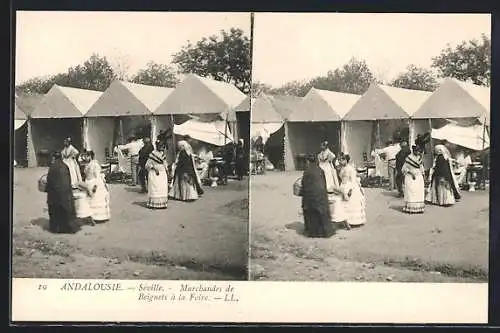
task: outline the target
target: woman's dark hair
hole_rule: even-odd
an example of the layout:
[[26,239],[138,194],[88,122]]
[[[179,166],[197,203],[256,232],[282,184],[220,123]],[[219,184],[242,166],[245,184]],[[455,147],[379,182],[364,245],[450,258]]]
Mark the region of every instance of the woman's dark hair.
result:
[[56,151],[57,152],[53,152],[52,154],[52,158],[55,160],[59,160],[63,158],[62,157],[61,153]]
[[349,154],[341,153],[339,157],[340,160],[344,160],[349,163],[350,161],[350,156]]
[[94,159],[95,158],[95,154],[94,151],[91,150],[86,152],[91,159]]

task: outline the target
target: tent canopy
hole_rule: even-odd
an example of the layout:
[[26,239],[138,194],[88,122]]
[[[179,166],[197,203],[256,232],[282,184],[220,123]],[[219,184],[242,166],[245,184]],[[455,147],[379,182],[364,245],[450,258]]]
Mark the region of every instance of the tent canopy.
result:
[[74,88],[64,87],[54,85],[44,97],[31,114],[31,118],[57,118],[61,119],[68,118],[82,118],[93,104],[98,100],[102,93],[97,91]]
[[27,118],[26,114],[19,108],[17,103],[16,101],[15,106],[14,119],[17,120],[26,120]]
[[17,105],[22,111],[26,116],[30,117],[33,111],[43,99],[44,95],[40,94],[17,93],[16,92],[16,96],[15,101]]
[[367,91],[353,106],[343,119],[351,121],[370,120],[395,119],[406,119],[412,116],[425,101],[431,96],[431,92],[391,87],[376,83],[372,83]]
[[284,120],[288,120],[290,116],[295,110],[298,106],[302,100],[302,97],[295,96],[291,95],[272,95],[272,101],[275,109],[281,116]]
[[266,94],[262,94],[257,98],[256,98],[252,105],[251,118],[252,124],[257,123],[283,123],[284,119],[276,109],[276,107],[273,101],[274,97]]
[[360,97],[359,95],[335,92],[311,88],[307,95],[303,98],[301,102],[289,116],[288,120],[292,122],[309,122],[340,121],[343,117],[352,107]]
[[416,119],[441,118],[473,118],[486,119],[489,124],[490,114],[490,88],[478,86],[473,84],[467,83],[451,78],[446,78],[440,86],[419,109],[412,117]]
[[202,141],[216,146],[223,146],[228,143],[233,142],[234,140],[228,128],[225,128],[226,124],[224,121],[205,122],[195,119],[191,119],[179,125],[174,125],[174,134],[182,136],[186,136],[187,135],[196,140]]
[[264,144],[269,138],[269,137],[283,127],[283,123],[282,122],[278,122],[276,123],[252,123],[251,128],[251,138],[260,137],[258,136],[262,137]]
[[[445,140],[451,143],[467,148],[478,151],[488,148],[490,144],[488,132],[484,130],[484,126],[478,125],[464,127],[453,123],[450,123],[438,129],[432,129],[431,133],[432,139]],[[483,144],[483,135],[484,137],[484,147]]]
[[202,77],[192,74],[188,74],[184,79],[168,97],[161,104],[154,112],[155,115],[182,114],[219,114],[225,120],[228,114],[233,118],[235,118],[233,110],[248,97],[231,84]]
[[90,109],[85,117],[106,117],[129,116],[138,116],[151,115],[156,108],[165,100],[174,89],[170,88],[144,85],[121,81],[114,81],[102,95],[99,99]]
[[[247,96],[239,105],[235,107],[234,111],[237,112],[249,112],[251,107],[251,100],[250,96]],[[252,102],[253,104],[253,101]]]

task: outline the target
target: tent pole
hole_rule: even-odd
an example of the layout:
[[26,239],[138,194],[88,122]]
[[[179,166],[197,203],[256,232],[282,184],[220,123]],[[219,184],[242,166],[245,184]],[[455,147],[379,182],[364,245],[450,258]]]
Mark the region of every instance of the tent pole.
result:
[[173,155],[175,159],[176,153],[176,142],[174,130],[175,125],[174,120],[173,114],[170,114],[171,127],[172,137],[172,143],[173,145],[172,150],[174,154]]
[[430,136],[429,141],[431,147],[430,151],[431,161],[433,161],[434,157],[434,151],[433,147],[434,145],[432,135],[432,121],[429,117],[428,122],[428,124],[430,132]]
[[228,114],[226,114],[225,128],[224,131],[224,145],[228,144],[227,143],[227,135],[228,119]]

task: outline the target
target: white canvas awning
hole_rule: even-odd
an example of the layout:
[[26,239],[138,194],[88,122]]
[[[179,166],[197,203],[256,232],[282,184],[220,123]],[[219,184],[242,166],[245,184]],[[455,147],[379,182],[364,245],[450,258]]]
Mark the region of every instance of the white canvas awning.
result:
[[[451,123],[450,123],[438,129],[432,129],[431,134],[432,138],[440,140],[446,140],[451,143],[467,148],[478,151],[485,149],[489,147],[490,143],[488,132],[484,130],[484,126],[480,125],[471,126],[465,127],[461,126]],[[483,144],[483,134],[484,136],[484,147]]]
[[14,121],[14,129],[16,130],[22,127],[26,122],[26,120],[22,120],[16,119]]
[[276,122],[274,123],[252,123],[251,126],[251,138],[254,138],[260,136],[262,137],[264,143],[268,140],[271,135],[276,132],[283,126],[283,122]]
[[205,122],[200,121],[196,119],[192,119],[187,121],[180,125],[174,125],[174,134],[184,136],[189,136],[194,139],[218,146],[223,146],[226,144],[234,141],[233,137],[226,125],[225,121]]

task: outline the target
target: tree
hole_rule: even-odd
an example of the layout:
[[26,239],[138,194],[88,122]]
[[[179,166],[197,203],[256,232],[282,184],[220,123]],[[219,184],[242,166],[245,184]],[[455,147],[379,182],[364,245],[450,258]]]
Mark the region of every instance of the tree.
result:
[[166,65],[162,64],[158,64],[152,61],[150,61],[146,66],[146,68],[139,70],[137,74],[133,77],[132,82],[147,85],[174,88],[179,81],[173,69]]
[[257,97],[261,95],[262,93],[267,94],[273,94],[274,90],[272,86],[268,84],[263,83],[256,81],[254,82],[252,82],[251,92],[251,96],[253,97]]
[[362,94],[367,91],[371,83],[375,81],[375,77],[364,60],[358,60],[354,58],[351,58],[348,63],[340,68],[328,72],[327,77],[321,77],[314,79],[312,83],[315,88],[339,92],[354,94]]
[[296,80],[287,83],[280,87],[276,89],[274,89],[274,93],[278,94],[279,95],[289,95],[303,97],[307,94],[312,87],[312,82],[310,79],[309,81],[305,80]]
[[491,40],[484,34],[482,34],[480,40],[474,39],[468,41],[464,41],[453,49],[449,46],[442,50],[440,55],[432,59],[432,67],[438,70],[440,77],[451,77],[463,81],[469,81],[478,85],[489,86],[491,78]]
[[418,67],[412,64],[407,67],[405,72],[399,74],[389,85],[396,87],[416,90],[429,91],[433,91],[437,88],[438,84],[434,75],[430,70]]
[[36,93],[43,94],[47,93],[54,84],[62,86],[100,91],[104,91],[116,77],[113,69],[105,57],[101,57],[94,53],[89,59],[82,64],[69,68],[67,72],[54,75],[45,78],[41,77],[31,79],[17,86],[15,90],[31,93]]
[[198,75],[233,84],[244,93],[250,92],[251,86],[251,44],[249,39],[241,29],[232,28],[229,32],[223,30],[220,36],[212,36],[208,38],[203,38],[195,44],[189,43],[183,47],[181,51],[174,55],[172,63],[176,64],[182,73],[193,73]]

